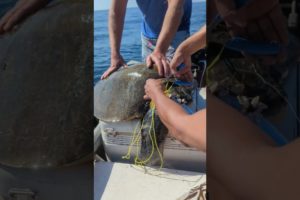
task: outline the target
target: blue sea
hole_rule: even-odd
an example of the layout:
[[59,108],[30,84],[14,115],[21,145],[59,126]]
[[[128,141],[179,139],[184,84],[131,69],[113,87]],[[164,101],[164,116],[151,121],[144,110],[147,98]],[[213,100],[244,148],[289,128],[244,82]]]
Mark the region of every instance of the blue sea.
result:
[[[103,10],[99,11],[95,11],[94,20],[94,35],[95,39],[94,46],[94,61],[95,65],[94,72],[94,83],[96,83],[105,70],[109,67],[110,63],[110,49],[109,44],[108,21],[108,10]],[[130,60],[134,60],[141,61],[141,35],[140,31],[142,15],[138,8],[128,8],[126,14],[125,22],[122,40],[121,47],[121,53],[126,62]],[[193,9],[191,21],[191,33],[194,33],[199,30],[201,26],[205,25],[206,15],[206,2],[199,2],[197,3],[193,3]]]

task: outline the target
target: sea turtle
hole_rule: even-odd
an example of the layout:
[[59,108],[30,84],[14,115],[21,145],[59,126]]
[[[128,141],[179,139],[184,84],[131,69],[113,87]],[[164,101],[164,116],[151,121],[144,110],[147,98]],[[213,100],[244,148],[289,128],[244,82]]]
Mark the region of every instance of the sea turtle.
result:
[[0,164],[16,167],[39,168],[57,167],[75,162],[90,155],[92,161],[93,145],[93,121],[92,96],[93,84],[92,80],[93,66],[92,38],[93,32],[92,7],[88,2],[77,3],[73,1],[61,3],[55,2],[50,6],[38,12],[29,18],[14,32],[1,36],[0,43]]
[[[108,79],[100,81],[94,88],[94,114],[100,121],[107,122],[112,122],[129,121],[135,119],[139,119],[143,122],[141,129],[136,133],[140,135],[140,144],[141,146],[139,154],[139,161],[149,160],[144,164],[151,165],[156,165],[160,159],[159,160],[158,147],[162,152],[163,143],[168,131],[161,121],[156,111],[150,108],[149,101],[143,100],[144,92],[144,86],[147,79],[152,78],[157,79],[159,76],[156,70],[147,68],[145,64],[139,64],[126,68],[124,68],[111,75]],[[191,101],[191,94],[192,92],[191,87],[178,86],[174,87],[168,91],[170,91],[170,95],[176,99],[186,97],[187,101]],[[161,81],[169,86],[173,85],[174,79],[165,79]],[[153,155],[153,159],[147,159],[152,155]]]
[[[135,119],[139,119],[144,122],[141,130],[137,134],[141,134],[141,142],[140,159],[143,160],[150,156],[153,146],[151,139],[150,127],[152,119],[151,112],[149,108],[149,102],[145,101],[143,97],[144,95],[144,86],[147,79],[152,78],[156,79],[159,78],[157,71],[150,69],[144,64],[138,64],[130,67],[121,69],[113,74],[108,78],[99,82],[94,89],[94,114],[100,121],[107,122],[112,122],[129,121]],[[156,136],[160,138],[157,142],[160,147],[167,133],[167,130],[155,113],[155,124]],[[158,161],[158,156],[154,156],[153,160]]]
[[133,119],[142,118],[147,110],[147,108],[145,105],[146,101],[143,99],[144,93],[144,86],[147,79],[152,78],[159,78],[158,74],[155,70],[147,68],[145,64],[138,64],[127,68],[124,68],[112,74],[108,79],[100,81],[95,87],[94,92],[94,115],[100,120],[106,122],[128,121]]

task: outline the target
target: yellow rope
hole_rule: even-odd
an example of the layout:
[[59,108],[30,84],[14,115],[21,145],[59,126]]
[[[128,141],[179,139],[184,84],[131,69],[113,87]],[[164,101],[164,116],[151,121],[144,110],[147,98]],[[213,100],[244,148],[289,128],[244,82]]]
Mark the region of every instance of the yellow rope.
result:
[[[144,125],[144,119],[142,120],[141,125],[139,132],[137,131],[139,124],[136,127],[133,134],[131,142],[129,146],[128,151],[126,155],[121,158],[125,159],[130,159],[133,146],[136,144],[137,148],[136,149],[136,154],[134,160],[134,164],[138,166],[144,166],[150,161],[153,156],[155,149],[158,152],[160,160],[160,166],[159,170],[161,170],[164,164],[164,162],[162,154],[159,149],[156,138],[155,125],[155,111],[156,107],[153,101],[150,102],[151,116],[151,122],[149,131],[152,148],[149,157],[144,160],[139,160],[139,152],[141,147],[140,143],[141,139],[141,130],[143,129]],[[166,85],[167,89],[163,92],[167,95],[169,95],[171,90],[174,83],[169,87],[168,86],[169,84],[169,80]]]
[[[131,142],[129,146],[128,151],[126,155],[121,158],[123,159],[127,159],[129,160],[131,156],[131,153],[133,145],[137,143],[139,138],[140,138],[140,136],[137,132],[137,130],[139,126],[139,124],[137,124],[134,131]],[[143,119],[141,123],[140,129],[139,132],[140,133],[143,127],[144,119]]]
[[[150,131],[149,132],[152,145],[152,149],[151,153],[148,158],[142,161],[138,161],[138,157],[136,157],[135,162],[135,164],[139,166],[143,166],[149,162],[153,156],[154,152],[155,148],[156,149],[159,155],[160,159],[160,166],[159,170],[161,170],[164,164],[163,156],[162,155],[159,149],[156,138],[155,125],[155,107],[150,110],[152,111],[151,124]],[[152,129],[153,131],[153,139],[152,136]],[[137,153],[139,152],[138,150]]]
[[[164,164],[163,156],[162,155],[160,151],[157,143],[156,136],[155,128],[153,128],[154,141],[155,147],[159,155],[161,163],[160,166],[159,170],[161,170]],[[155,109],[153,109],[152,112],[152,121],[154,127],[155,118],[154,120],[155,113]]]
[[154,151],[154,144],[151,132],[152,129],[154,129],[154,125],[152,121],[151,122],[150,128],[149,130],[150,138],[152,146],[151,152],[148,158],[144,159],[146,160],[139,161],[139,157],[138,154],[139,150],[138,150],[136,155],[137,155],[135,159],[135,163],[137,164],[141,164],[144,165],[148,163],[151,159],[153,155]]
[[225,47],[224,45],[218,54],[214,59],[209,65],[207,68],[206,77],[207,83],[209,83],[209,78],[208,74],[212,67],[219,61],[222,54],[225,48]]

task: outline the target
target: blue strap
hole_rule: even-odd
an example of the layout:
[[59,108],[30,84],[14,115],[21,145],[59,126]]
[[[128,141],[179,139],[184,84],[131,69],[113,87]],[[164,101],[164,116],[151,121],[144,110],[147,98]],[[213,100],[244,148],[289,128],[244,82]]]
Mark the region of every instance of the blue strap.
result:
[[182,62],[177,68],[176,70],[179,71],[181,71],[185,66],[184,62],[183,64]]
[[266,133],[267,133],[268,136],[272,138],[275,143],[279,146],[283,146],[287,144],[288,142],[288,141],[279,131],[276,127],[267,120],[265,118],[259,117],[260,118],[256,117],[258,118],[253,118],[252,121],[254,121],[257,125],[258,126]]
[[190,82],[178,80],[174,82],[175,85],[180,86],[185,86],[190,87],[188,86],[193,86],[193,82]]
[[253,55],[260,55],[264,56],[269,55],[276,55],[281,51],[282,47],[280,44],[276,43],[265,42],[261,42],[251,41],[241,37],[235,37],[231,39],[225,44],[226,48],[237,51],[247,53]]
[[[239,37],[234,37],[227,42],[225,46],[228,49],[233,50],[239,52],[243,52],[248,54],[255,55],[267,56],[276,55],[280,52],[283,47],[281,45],[277,43],[265,42],[261,42],[251,41],[245,38]],[[240,8],[246,4],[249,0],[235,0],[235,5],[236,3],[237,8]],[[221,16],[217,15],[214,20],[216,24],[217,23],[223,20]]]
[[[254,122],[265,134],[272,138],[275,143],[279,146],[283,146],[287,144],[288,142],[287,138],[271,123],[266,119],[261,116],[250,117],[248,116],[250,120]],[[221,99],[222,100],[229,105],[239,111],[241,110],[241,106],[236,98],[232,96],[222,96]]]

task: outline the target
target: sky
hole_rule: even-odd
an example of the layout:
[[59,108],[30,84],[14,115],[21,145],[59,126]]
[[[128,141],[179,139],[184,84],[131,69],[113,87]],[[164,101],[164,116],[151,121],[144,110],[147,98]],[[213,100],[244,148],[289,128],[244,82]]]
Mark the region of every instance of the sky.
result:
[[[111,0],[94,0],[94,9],[97,10],[107,10],[109,8]],[[128,0],[128,7],[137,7],[136,0]],[[191,0],[194,2],[200,2],[205,0]]]

